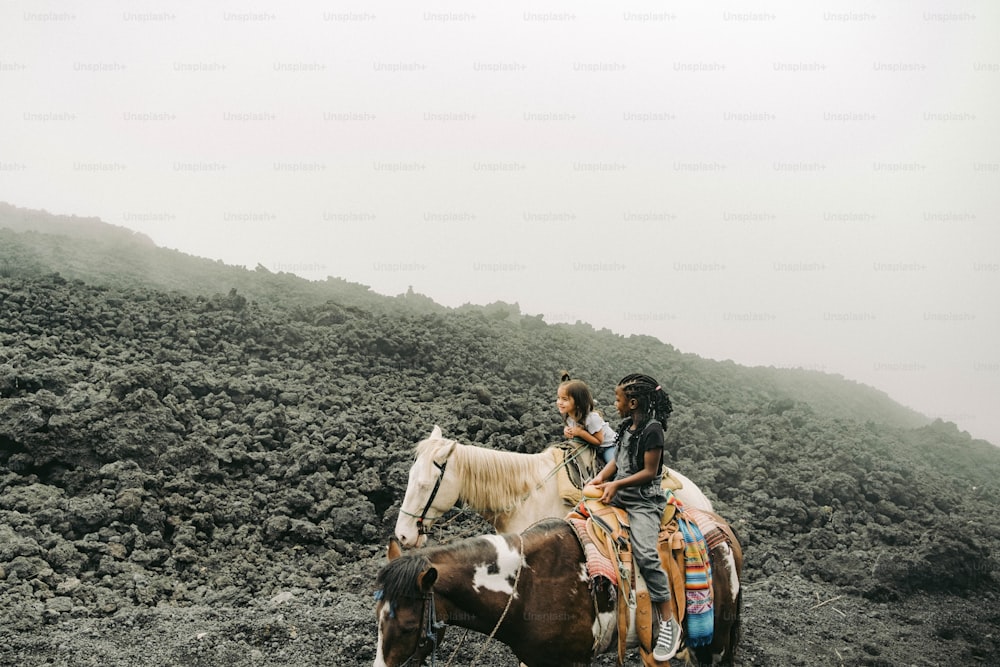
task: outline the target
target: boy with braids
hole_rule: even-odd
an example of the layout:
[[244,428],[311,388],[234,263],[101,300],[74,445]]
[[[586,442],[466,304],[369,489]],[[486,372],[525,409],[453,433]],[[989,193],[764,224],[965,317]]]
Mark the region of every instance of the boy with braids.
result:
[[615,388],[615,405],[620,416],[626,418],[618,428],[616,441],[617,449],[616,458],[605,466],[590,483],[604,492],[600,501],[626,509],[630,520],[633,557],[644,579],[653,605],[658,609],[660,618],[659,629],[653,656],[657,661],[667,661],[677,653],[682,629],[673,617],[668,578],[661,566],[657,550],[657,543],[661,520],[666,503],[666,496],[661,487],[664,446],[664,432],[672,407],[669,397],[656,380],[646,375],[632,374],[622,379]]

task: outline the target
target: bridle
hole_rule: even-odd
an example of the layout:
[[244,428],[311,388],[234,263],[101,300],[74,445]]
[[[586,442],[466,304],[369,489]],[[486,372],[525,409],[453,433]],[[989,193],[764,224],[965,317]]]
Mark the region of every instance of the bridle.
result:
[[424,603],[422,607],[420,624],[424,626],[423,634],[418,640],[413,652],[399,667],[406,667],[430,644],[431,667],[435,666],[438,640],[437,631],[447,624],[437,621],[433,589],[423,596]]
[[[438,645],[437,631],[446,626],[446,622],[437,620],[433,588],[423,595],[420,624],[423,628],[423,635],[419,638],[413,651],[405,661],[400,663],[399,667],[407,667],[422,652],[427,656],[426,647],[430,644],[431,667],[436,664],[436,656]],[[495,636],[506,617],[516,595],[522,569],[521,562],[524,552],[524,539],[521,535],[518,549],[519,563],[511,591],[506,604],[497,622],[487,638],[481,650],[471,664],[476,665],[482,657],[489,643]],[[462,642],[459,642],[447,663],[446,667],[452,663]],[[375,595],[378,599],[381,591],[377,591]],[[419,658],[418,664],[422,664],[423,658]]]
[[[421,608],[421,617],[419,623],[423,628],[423,635],[419,637],[415,646],[409,657],[398,666],[406,667],[430,644],[432,667],[436,660],[437,642],[438,644],[437,631],[447,624],[437,621],[433,590],[433,588],[423,595],[423,604]],[[390,616],[394,615],[395,601],[383,601],[390,606]],[[375,593],[375,600],[383,600],[383,591],[378,589]],[[423,658],[419,658],[419,664],[423,662]]]
[[[424,524],[428,513],[439,490],[447,467],[448,459],[441,463],[433,461],[434,466],[439,469],[439,473],[432,490],[420,514],[416,515],[400,509],[402,514],[416,518],[417,529],[418,535],[429,535],[429,528],[425,528]],[[434,520],[440,517],[433,517]]]

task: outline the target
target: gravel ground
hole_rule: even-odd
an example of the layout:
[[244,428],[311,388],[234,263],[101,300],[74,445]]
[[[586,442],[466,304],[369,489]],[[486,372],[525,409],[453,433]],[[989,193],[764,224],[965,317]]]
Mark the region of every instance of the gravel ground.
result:
[[[25,629],[12,630],[9,623],[0,628],[0,664],[15,666],[56,665],[113,667],[165,665],[248,667],[292,666],[371,666],[375,651],[375,628],[371,587],[382,557],[373,557],[345,567],[343,591],[284,590],[244,606],[214,605],[173,606],[162,603],[153,607],[124,606],[108,617],[86,616],[85,609],[75,609]],[[744,632],[739,665],[878,666],[997,665],[997,632],[1000,625],[1000,606],[993,594],[975,598],[916,596],[903,601],[878,603],[840,592],[833,586],[806,581],[797,576],[775,575],[748,585],[745,590]],[[452,665],[516,666],[514,656],[501,644],[487,644],[485,635],[467,635]],[[440,664],[447,662],[465,631],[457,628],[447,635],[438,657]],[[593,665],[607,667],[616,663],[612,654],[596,658]],[[627,665],[640,665],[637,655],[631,652]],[[17,617],[18,610],[6,609],[7,617]]]
[[[995,449],[942,422],[912,430],[831,418],[804,403],[781,400],[716,367],[697,369],[670,348],[580,335],[585,354],[554,330],[504,325],[482,315],[378,317],[334,305],[294,314],[257,306],[235,292],[206,299],[141,289],[118,291],[52,277],[37,280],[0,279],[0,666],[371,665],[376,650],[372,589],[405,487],[415,438],[439,422],[465,441],[517,451],[540,450],[554,426],[546,370],[555,368],[563,350],[631,369],[652,350],[678,380],[676,425],[670,431],[680,469],[719,494],[715,508],[738,527],[746,553],[742,665],[1000,665],[996,564],[1000,521],[995,483],[1000,476]],[[515,665],[509,650],[470,634],[452,664]],[[440,539],[484,532],[487,524],[464,515]],[[444,665],[463,633],[455,630],[440,647]],[[594,663],[610,667],[615,657],[603,656]]]

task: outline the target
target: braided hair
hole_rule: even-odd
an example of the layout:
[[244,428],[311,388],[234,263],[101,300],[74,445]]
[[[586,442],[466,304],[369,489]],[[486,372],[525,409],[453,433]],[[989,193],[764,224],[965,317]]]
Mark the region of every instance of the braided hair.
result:
[[[636,434],[629,452],[633,465],[638,466],[638,457],[637,446],[639,438],[651,420],[657,420],[666,432],[667,422],[673,408],[669,396],[656,380],[645,374],[630,374],[621,379],[618,384],[626,398],[637,400],[637,409],[641,414],[641,421],[635,425],[634,433]],[[616,439],[616,443],[622,443],[626,429],[633,424],[631,419],[625,419],[618,429]]]

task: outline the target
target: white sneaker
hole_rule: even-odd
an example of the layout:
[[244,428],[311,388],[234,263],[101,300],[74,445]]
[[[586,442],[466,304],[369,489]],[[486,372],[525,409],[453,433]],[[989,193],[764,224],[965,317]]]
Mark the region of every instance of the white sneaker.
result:
[[659,629],[657,641],[652,654],[657,661],[665,661],[669,660],[675,656],[680,645],[681,633],[681,628],[673,618],[668,621],[661,621],[659,624]]

